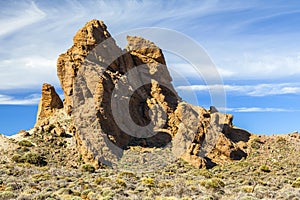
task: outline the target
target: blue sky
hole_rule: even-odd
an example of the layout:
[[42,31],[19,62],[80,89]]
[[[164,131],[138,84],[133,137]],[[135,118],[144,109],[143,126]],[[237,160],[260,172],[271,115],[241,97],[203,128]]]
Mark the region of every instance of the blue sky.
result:
[[[60,94],[62,94],[56,74],[56,63],[57,57],[72,45],[72,38],[76,32],[80,28],[88,21],[94,18],[104,20],[112,35],[116,35],[122,32],[137,28],[150,27],[166,28],[180,32],[191,38],[204,48],[217,68],[225,85],[210,85],[214,88],[223,87],[226,91],[227,112],[235,115],[234,124],[255,133],[271,134],[276,133],[288,133],[293,131],[300,130],[300,36],[300,1],[234,1],[230,0],[188,1],[43,1],[24,1],[0,1],[0,71],[0,133],[10,135],[21,129],[28,129],[33,126],[42,84],[46,82],[54,85]],[[210,94],[204,81],[198,78],[189,64],[183,60],[166,52],[166,57],[168,65],[174,78],[174,84],[177,90],[187,101],[207,107],[211,104]],[[172,71],[177,73],[189,80],[189,85],[181,84]]]

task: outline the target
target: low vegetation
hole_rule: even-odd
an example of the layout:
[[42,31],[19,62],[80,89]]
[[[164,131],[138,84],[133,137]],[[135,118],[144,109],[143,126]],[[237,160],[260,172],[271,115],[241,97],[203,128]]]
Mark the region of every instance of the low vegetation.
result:
[[249,141],[249,146],[253,146],[249,150],[248,157],[239,161],[228,163],[223,166],[216,166],[210,169],[197,169],[179,159],[174,159],[171,149],[167,147],[163,149],[155,148],[144,150],[133,148],[126,150],[117,167],[113,168],[102,168],[98,169],[80,159],[80,155],[74,154],[74,138],[57,137],[48,133],[42,135],[34,136],[27,136],[25,140],[16,141],[12,140],[13,148],[0,152],[0,199],[68,199],[72,200],[125,199],[190,200],[197,199],[208,200],[231,199],[274,199],[297,200],[300,196],[300,164],[299,160],[300,150],[300,141],[288,136],[282,138],[277,136],[257,138]]

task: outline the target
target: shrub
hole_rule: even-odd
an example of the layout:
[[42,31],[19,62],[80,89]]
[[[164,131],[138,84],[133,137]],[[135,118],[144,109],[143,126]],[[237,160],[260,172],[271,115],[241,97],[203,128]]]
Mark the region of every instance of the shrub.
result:
[[253,191],[253,187],[251,186],[244,186],[242,187],[242,191],[243,191],[247,193],[252,193]]
[[141,180],[143,185],[146,185],[150,187],[154,187],[154,179],[152,178],[142,178]]
[[95,167],[93,165],[89,164],[83,164],[85,165],[81,165],[83,166],[81,167],[83,172],[85,172],[94,173],[95,171]]
[[27,147],[31,147],[34,146],[30,141],[26,140],[22,140],[17,143],[21,146]]
[[103,184],[103,183],[111,181],[109,178],[103,177],[99,177],[97,178],[96,178],[94,182],[99,185]]
[[91,189],[87,189],[87,190],[82,191],[81,196],[80,194],[81,197],[86,199],[89,193],[93,192],[92,191]]
[[216,189],[221,188],[225,186],[225,184],[221,179],[217,178],[213,178],[205,180],[204,180],[200,182],[200,186],[201,185],[208,189],[210,188],[212,189]]
[[279,137],[277,140],[277,142],[283,144],[287,142],[288,141],[284,138],[283,137]]
[[122,179],[118,179],[120,178],[116,179],[116,183],[121,186],[124,187],[126,187],[126,182]]
[[271,172],[270,168],[266,165],[262,165],[260,168],[261,171],[269,173],[270,172]]
[[251,147],[254,149],[260,149],[260,144],[258,142],[254,141],[251,142]]
[[35,153],[33,153],[29,152],[29,153],[24,154],[22,157],[23,160],[24,158],[25,162],[39,166],[43,166],[47,165],[47,161],[46,163],[45,158]]
[[192,169],[189,173],[194,176],[202,176],[206,178],[211,178],[212,176],[212,174],[209,170],[205,169]]
[[21,159],[22,156],[18,154],[16,154],[12,156],[12,160],[15,162],[19,163],[23,163],[25,161]]
[[101,199],[105,200],[103,199],[108,200],[113,199],[113,196],[116,194],[112,191],[110,190],[112,189],[106,188],[104,190],[103,188],[102,194],[103,198]]
[[[157,197],[156,196],[155,200],[177,200],[179,199],[173,196],[165,197],[159,197],[161,196]],[[181,198],[184,199],[185,200],[185,198]]]
[[299,177],[292,183],[292,187],[296,188],[300,188],[300,177]]
[[45,158],[35,153],[34,153],[29,152],[25,154],[21,156],[22,155],[17,154],[12,157],[12,160],[18,163],[26,163],[33,164],[39,166],[43,166],[47,165],[47,161],[46,163]]
[[128,178],[131,179],[129,178],[137,179],[136,175],[134,173],[126,171],[122,172],[117,176],[120,178]]
[[161,188],[170,188],[174,187],[174,182],[168,181],[161,181],[158,183],[158,187]]

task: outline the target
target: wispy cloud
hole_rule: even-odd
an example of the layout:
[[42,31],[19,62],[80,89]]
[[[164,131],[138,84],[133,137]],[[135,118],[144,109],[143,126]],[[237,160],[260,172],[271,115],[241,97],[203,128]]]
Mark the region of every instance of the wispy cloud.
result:
[[282,108],[272,108],[256,107],[243,107],[239,108],[227,108],[223,110],[226,110],[228,112],[236,112],[240,113],[253,112],[295,112],[295,110],[291,110]]
[[[221,77],[226,80],[234,79],[243,80],[251,79],[252,80],[264,80],[291,77],[300,76],[300,52],[292,53],[292,55],[278,55],[277,53],[273,55],[258,54],[252,53],[246,53],[242,55],[232,52],[231,55],[226,56],[226,54],[222,57],[216,57],[218,58],[210,57],[215,64],[214,68],[216,68]],[[184,63],[179,59],[175,59],[175,63],[172,59],[169,63],[170,69],[175,71],[180,74],[188,78],[194,78],[198,77],[198,73],[195,69],[195,67],[188,63]],[[229,58],[233,55],[237,56],[234,58]],[[200,68],[200,72],[206,69]],[[209,74],[207,73],[204,71],[204,74]]]
[[0,27],[1,25],[0,33],[0,37],[8,34],[18,30],[29,25],[37,22],[44,18],[47,15],[42,10],[38,8],[34,1],[26,3],[27,2],[15,2],[18,4],[10,4],[12,5],[6,7],[2,6],[1,10],[1,14],[2,16],[0,20]]
[[33,105],[38,104],[38,103],[40,100],[40,95],[38,94],[33,94],[23,98],[16,98],[12,96],[5,95],[1,95],[0,93],[0,105]]
[[0,32],[0,41],[1,45],[0,54],[0,89],[12,89],[28,87],[34,88],[39,87],[44,82],[48,82],[52,84],[58,85],[56,73],[56,60],[59,55],[72,45],[72,37],[79,28],[83,26],[85,22],[95,18],[104,20],[109,27],[110,32],[116,33],[134,28],[149,26],[157,26],[180,29],[185,25],[186,19],[196,17],[198,14],[202,16],[215,11],[215,2],[207,1],[203,1],[197,6],[191,3],[185,3],[181,5],[168,2],[141,1],[78,1],[61,1],[58,3],[50,3],[43,1],[25,1],[21,3],[4,2],[0,2],[2,9],[0,15],[0,25],[2,28]]
[[299,52],[285,53],[277,53],[275,52],[271,55],[269,52],[268,54],[260,52],[256,53],[252,52],[250,53],[243,53],[242,55],[239,53],[235,53],[235,58],[229,58],[232,56],[228,56],[226,59],[224,55],[224,57],[217,61],[217,65],[221,73],[223,69],[229,73],[222,74],[225,79],[231,78],[238,79],[257,79],[255,80],[264,79],[271,79],[282,78],[300,75],[300,54]]
[[[113,35],[133,28],[150,27],[159,27],[177,30],[193,38],[197,42],[204,46],[215,63],[219,72],[224,79],[256,79],[285,78],[300,75],[300,57],[297,52],[299,45],[295,37],[291,37],[290,32],[298,36],[299,30],[292,26],[289,32],[280,35],[270,32],[266,38],[265,33],[248,35],[246,30],[259,28],[259,21],[273,20],[280,12],[285,16],[290,13],[297,13],[294,5],[282,6],[265,5],[259,1],[244,2],[210,1],[128,1],[103,1],[99,0],[91,1],[62,1],[58,2],[34,1],[28,1],[13,3],[9,1],[1,2],[0,24],[1,28],[0,33],[0,61],[1,76],[10,78],[0,79],[0,87],[9,89],[18,88],[28,85],[35,87],[42,83],[42,78],[51,83],[58,84],[55,71],[55,61],[60,53],[64,52],[72,43],[72,37],[79,28],[87,21],[95,18],[104,20]],[[18,69],[26,64],[26,59],[35,56],[47,62],[51,60],[52,71],[45,77],[45,71],[50,69],[50,65],[37,67],[36,74],[24,67],[22,71]],[[191,77],[195,75],[194,71],[185,64],[177,63],[171,58],[166,57],[171,68],[174,67],[175,72]],[[18,78],[26,73],[26,79]],[[188,50],[193,54],[193,49]],[[279,28],[274,25],[273,29]]]
[[223,89],[227,92],[229,93],[233,93],[238,95],[257,96],[262,96],[279,95],[292,94],[299,95],[300,93],[300,83],[285,83],[281,84],[268,84],[246,85],[200,85],[178,86],[177,89],[180,90],[190,90],[197,91],[202,92],[200,91],[218,90]]

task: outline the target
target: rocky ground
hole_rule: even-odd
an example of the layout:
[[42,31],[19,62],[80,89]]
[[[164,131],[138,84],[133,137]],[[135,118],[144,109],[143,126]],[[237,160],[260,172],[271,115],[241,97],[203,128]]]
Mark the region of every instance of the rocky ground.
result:
[[9,139],[1,136],[0,189],[0,199],[81,199],[195,199],[241,199],[245,200],[256,199],[300,199],[300,134],[296,133],[287,135],[267,136],[252,136],[248,142],[249,154],[247,158],[222,166],[216,166],[210,169],[198,169],[173,156],[169,145],[164,148],[153,148],[131,147],[125,151],[119,165],[113,169],[104,167],[96,170],[93,166],[84,163],[81,157],[74,148],[76,148],[75,139],[71,135],[65,134],[59,136],[52,131],[52,133],[31,134],[26,132],[21,133]]

